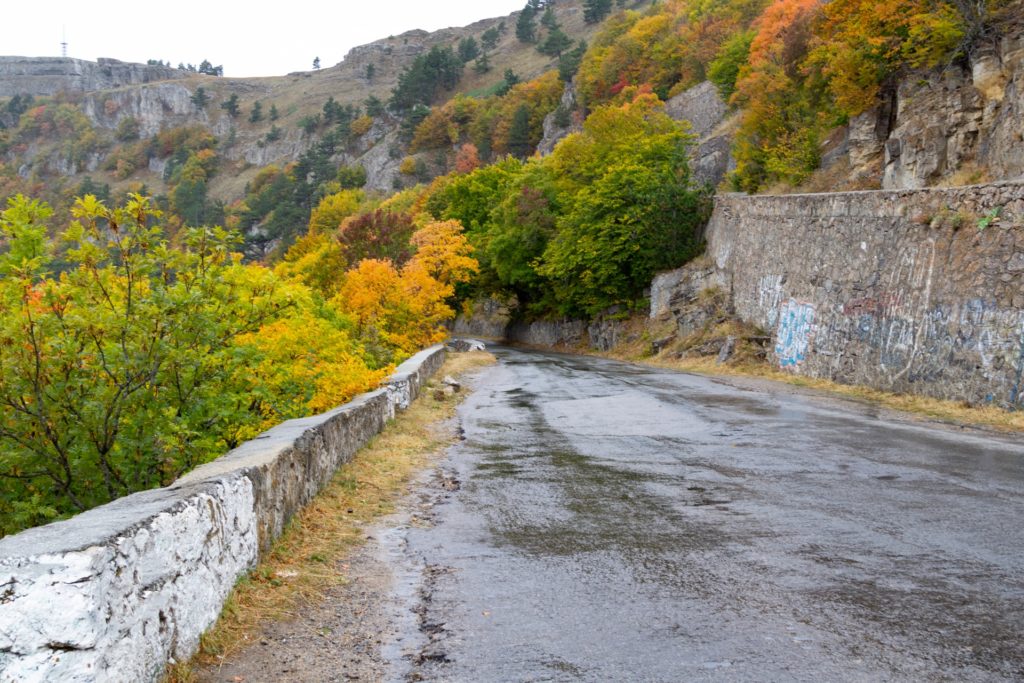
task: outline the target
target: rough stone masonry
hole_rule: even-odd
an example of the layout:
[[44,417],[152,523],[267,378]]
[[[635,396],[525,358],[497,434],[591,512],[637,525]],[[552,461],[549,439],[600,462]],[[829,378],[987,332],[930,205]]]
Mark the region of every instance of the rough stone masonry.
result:
[[761,196],[719,195],[707,232],[709,256],[727,287],[737,316],[773,334],[772,357],[779,366],[801,374],[878,388],[1007,407],[1024,407],[1024,183],[1004,183],[961,188],[860,192],[820,195]]

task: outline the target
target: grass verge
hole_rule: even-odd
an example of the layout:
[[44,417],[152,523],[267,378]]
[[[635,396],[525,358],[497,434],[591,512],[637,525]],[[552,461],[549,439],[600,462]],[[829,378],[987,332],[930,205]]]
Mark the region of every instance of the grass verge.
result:
[[944,422],[968,426],[988,428],[1003,432],[1024,432],[1024,411],[1010,411],[990,406],[974,406],[964,402],[937,399],[919,395],[892,393],[856,385],[844,385],[833,381],[797,375],[774,368],[767,364],[746,362],[730,365],[717,363],[715,358],[669,359],[650,358],[639,361],[647,364],[701,374],[750,377],[771,380],[824,393],[867,402],[893,410]]
[[439,388],[439,377],[457,377],[495,362],[494,356],[485,352],[452,354],[411,407],[390,424],[337,473],[325,489],[294,518],[263,561],[238,582],[214,627],[202,637],[200,650],[191,662],[174,664],[169,670],[164,683],[194,683],[194,665],[215,665],[254,642],[265,622],[293,619],[302,606],[320,598],[330,588],[346,581],[340,559],[365,541],[365,525],[394,511],[397,501],[403,496],[413,476],[424,468],[438,451],[454,441],[454,435],[442,425],[453,416],[461,394],[449,394]]

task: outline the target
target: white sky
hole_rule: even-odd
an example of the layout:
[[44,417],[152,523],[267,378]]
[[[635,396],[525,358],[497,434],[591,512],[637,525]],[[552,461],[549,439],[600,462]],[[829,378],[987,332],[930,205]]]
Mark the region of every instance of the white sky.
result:
[[302,0],[263,3],[180,0],[157,2],[114,0],[30,0],[4,3],[4,25],[0,35],[0,55],[33,56],[59,56],[63,28],[67,32],[68,56],[91,60],[107,56],[125,61],[144,62],[149,58],[197,64],[204,58],[224,67],[226,76],[237,77],[282,75],[289,72],[311,69],[313,59],[319,55],[323,68],[340,62],[350,48],[413,29],[434,30],[451,26],[462,26],[484,18],[506,15],[521,8],[526,0],[373,0],[325,2]]

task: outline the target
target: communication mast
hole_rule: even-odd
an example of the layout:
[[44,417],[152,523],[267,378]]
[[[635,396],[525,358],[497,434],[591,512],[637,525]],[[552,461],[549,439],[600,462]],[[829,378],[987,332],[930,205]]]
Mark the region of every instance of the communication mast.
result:
[[68,45],[66,37],[66,27],[62,27],[62,35],[61,50],[61,54],[63,58],[67,58],[68,54]]

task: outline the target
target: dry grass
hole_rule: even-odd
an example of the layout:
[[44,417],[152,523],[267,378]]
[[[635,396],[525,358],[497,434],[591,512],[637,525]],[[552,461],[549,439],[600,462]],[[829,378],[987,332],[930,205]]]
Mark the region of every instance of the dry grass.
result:
[[[460,396],[439,391],[437,378],[427,385],[420,398],[354,457],[353,461],[339,470],[331,482],[311,504],[295,517],[267,557],[237,584],[215,626],[203,636],[195,663],[214,664],[251,644],[266,621],[292,620],[303,606],[320,598],[329,588],[346,582],[341,558],[365,541],[365,525],[394,511],[396,502],[403,496],[413,475],[422,470],[441,449],[451,443],[454,437],[442,424],[453,416]],[[451,355],[435,377],[458,376],[496,362],[493,356],[485,351]],[[190,683],[195,680],[191,662],[173,665],[164,683]]]
[[887,392],[862,386],[841,384],[830,380],[812,378],[783,371],[757,358],[752,345],[738,344],[736,353],[727,363],[719,364],[715,355],[678,358],[679,354],[701,346],[706,340],[721,339],[731,335],[741,339],[746,334],[757,334],[749,328],[734,321],[727,321],[711,326],[695,335],[670,345],[659,355],[651,355],[651,341],[671,334],[675,325],[670,321],[650,321],[637,316],[626,323],[625,341],[611,353],[598,355],[659,367],[707,375],[749,377],[771,380],[831,395],[867,402],[893,410],[944,422],[994,429],[1003,432],[1024,432],[1024,411],[1008,411],[992,406],[976,406],[960,401],[943,400],[917,395]]

